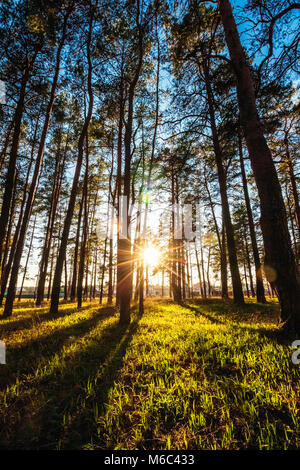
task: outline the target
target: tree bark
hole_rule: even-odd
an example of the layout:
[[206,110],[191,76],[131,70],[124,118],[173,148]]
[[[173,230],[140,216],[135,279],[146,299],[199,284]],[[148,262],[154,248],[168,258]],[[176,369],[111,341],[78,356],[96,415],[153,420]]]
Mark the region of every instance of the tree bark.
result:
[[299,196],[298,192],[296,179],[294,169],[294,165],[290,154],[289,147],[288,137],[285,133],[284,142],[286,151],[286,155],[285,157],[288,168],[291,186],[292,193],[294,201],[294,206],[295,210],[296,220],[298,231],[298,237],[300,240],[300,211]]
[[21,126],[22,119],[24,108],[24,103],[27,83],[28,83],[30,72],[30,67],[28,63],[23,72],[21,82],[19,97],[14,117],[14,128],[10,152],[10,155],[4,190],[0,219],[0,268],[2,264],[3,252],[3,247],[5,239],[7,226],[8,222],[12,196],[15,183],[16,171],[16,164],[20,140]]
[[64,172],[68,138],[67,139],[64,155],[63,161],[60,165],[59,160],[61,156],[60,151],[60,146],[59,144],[56,160],[56,165],[54,173],[54,179],[49,213],[44,243],[41,258],[40,270],[37,288],[36,301],[36,305],[39,306],[41,305],[44,299],[45,284],[46,280],[48,266],[51,241],[53,233],[56,213],[57,208],[63,179]]
[[[130,220],[128,212],[129,200],[130,202],[131,161],[132,155],[131,148],[133,121],[134,100],[136,88],[141,71],[143,62],[144,50],[143,44],[144,32],[140,17],[141,13],[140,8],[140,0],[137,0],[137,5],[136,24],[138,32],[138,54],[137,65],[132,79],[129,85],[128,96],[128,100],[127,121],[125,126],[124,147],[124,189],[123,194],[127,201],[124,217],[127,218],[127,228],[130,224]],[[132,267],[131,244],[131,236],[128,232],[126,238],[119,240],[119,288],[120,310],[120,324],[128,324],[130,321],[130,306],[132,287]]]
[[219,247],[220,255],[220,269],[221,279],[222,299],[228,299],[228,288],[227,267],[226,244],[226,240],[224,226],[224,217],[222,213],[222,235],[219,229],[212,199],[209,187],[207,180],[206,175],[204,175],[204,182],[207,193],[208,194],[209,202],[214,222]]
[[221,259],[221,277],[222,295],[222,299],[227,300],[228,300],[229,296],[228,295],[228,281],[227,262],[226,241],[226,233],[224,219],[222,215],[222,233],[221,242],[222,246]]
[[276,289],[281,307],[281,317],[285,330],[300,333],[300,281],[294,253],[292,249],[285,208],[280,185],[270,150],[267,144],[257,110],[253,82],[245,54],[241,44],[230,2],[229,0],[218,0],[219,9],[225,33],[226,41],[229,51],[236,78],[237,93],[242,127],[244,132],[246,142],[259,195],[261,208],[261,222],[265,251],[265,270],[267,278]]
[[51,299],[50,312],[55,315],[58,311],[61,280],[64,260],[65,259],[69,233],[74,210],[75,203],[83,156],[83,149],[84,141],[92,115],[93,107],[92,73],[92,65],[90,52],[93,20],[93,14],[91,9],[89,28],[87,42],[87,48],[88,74],[87,83],[89,99],[88,110],[80,135],[78,142],[78,155],[71,191],[67,212],[65,219],[58,256],[55,269]]
[[206,298],[206,296],[204,297],[203,287],[202,285],[201,270],[199,260],[199,258],[196,246],[196,241],[195,243],[195,251],[197,267],[198,272],[199,284],[199,289],[201,293],[202,298]]
[[256,277],[256,292],[257,302],[266,303],[263,284],[262,271],[256,236],[255,229],[250,200],[246,175],[243,155],[242,138],[240,128],[238,128],[239,152],[239,156],[241,172],[243,188],[246,207],[250,233],[252,249],[255,267]]
[[[88,233],[88,206],[87,202],[88,194],[88,179],[89,159],[88,136],[88,131],[86,134],[86,164],[84,180],[83,189],[83,197],[82,201],[83,207],[83,217],[82,234],[80,252],[79,265],[78,270],[77,293],[77,307],[79,310],[82,306],[83,283],[86,252],[86,248]],[[87,281],[86,286],[87,288]]]
[[61,55],[66,36],[67,25],[67,21],[71,11],[70,9],[65,17],[62,34],[58,47],[56,55],[56,59],[55,70],[50,93],[50,97],[46,112],[41,138],[35,163],[34,173],[33,174],[27,199],[23,218],[11,273],[3,316],[6,317],[11,316],[13,307],[17,284],[19,268],[21,260],[24,244],[33,204],[40,174],[40,170],[44,153],[45,144],[51,118],[60,69]]
[[238,304],[244,304],[244,299],[242,285],[239,272],[234,234],[231,218],[227,193],[227,179],[225,170],[223,164],[223,158],[216,125],[214,103],[209,74],[209,68],[205,57],[202,61],[202,65],[209,109],[210,121],[216,163],[217,167],[223,215],[225,224],[229,260],[232,282],[234,302]]
[[35,217],[31,235],[30,242],[26,259],[23,276],[22,280],[18,297],[18,301],[20,301],[21,300],[24,284],[26,277],[27,270],[33,242],[35,229],[36,221],[36,215]]

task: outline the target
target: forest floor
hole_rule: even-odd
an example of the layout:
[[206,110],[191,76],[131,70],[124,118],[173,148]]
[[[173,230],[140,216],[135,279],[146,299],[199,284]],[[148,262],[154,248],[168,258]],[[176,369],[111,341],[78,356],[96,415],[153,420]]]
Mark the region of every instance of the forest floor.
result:
[[58,316],[54,317],[49,314],[49,306],[35,308],[27,301],[16,307],[12,318],[0,321],[0,339],[5,342],[7,352],[6,365],[0,365],[0,449],[254,449],[275,449],[300,448],[299,406],[300,386],[300,366],[292,364],[290,343],[279,342],[276,335],[278,328],[278,306],[275,302],[264,305],[250,302],[243,309],[213,298],[207,301],[190,300],[179,306],[170,300],[150,299],[146,301],[144,317],[140,318],[134,312],[131,324],[127,327],[118,326],[118,314],[114,308],[100,307],[96,302],[85,303],[81,311],[76,311],[76,304],[62,304]]

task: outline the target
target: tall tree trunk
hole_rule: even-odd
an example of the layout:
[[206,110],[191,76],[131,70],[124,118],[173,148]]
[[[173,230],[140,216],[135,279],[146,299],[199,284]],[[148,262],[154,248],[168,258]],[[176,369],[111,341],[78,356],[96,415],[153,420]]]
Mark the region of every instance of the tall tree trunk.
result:
[[58,310],[61,280],[63,265],[66,254],[69,233],[74,210],[75,203],[83,156],[83,147],[85,138],[92,115],[93,107],[92,73],[92,65],[90,52],[93,20],[93,9],[91,8],[89,27],[86,51],[87,51],[88,73],[87,83],[89,99],[88,110],[80,135],[78,142],[78,155],[71,191],[67,212],[65,219],[58,256],[55,269],[52,292],[50,310],[51,314],[57,314]]
[[[205,278],[204,262],[203,249],[203,243],[201,225],[201,220],[200,223],[200,238],[199,242],[200,246],[200,252],[201,258],[200,263],[202,279],[202,286],[201,288],[202,292],[202,297],[206,299],[207,295],[206,285]],[[199,215],[200,217],[200,214]],[[196,248],[196,245],[195,246]]]
[[262,271],[255,230],[253,217],[248,188],[243,155],[242,138],[240,128],[238,128],[239,152],[239,156],[243,188],[246,207],[252,248],[255,267],[256,275],[256,293],[257,301],[262,303],[266,303],[263,284]]
[[[128,96],[128,100],[127,121],[125,126],[124,147],[124,189],[123,194],[126,201],[126,208],[123,217],[127,218],[126,222],[127,229],[130,224],[130,218],[128,213],[128,209],[130,198],[131,176],[131,161],[132,155],[131,148],[133,121],[134,100],[136,87],[138,82],[142,67],[144,52],[143,40],[144,36],[144,28],[141,23],[141,19],[140,0],[137,0],[137,6],[136,23],[138,34],[138,56],[137,63],[133,78],[129,85]],[[119,240],[119,257],[120,261],[119,268],[119,288],[120,310],[120,324],[128,324],[130,321],[130,306],[132,287],[132,267],[131,244],[131,236],[128,232],[126,238]]]
[[179,302],[178,284],[177,255],[177,241],[175,238],[175,215],[176,217],[175,210],[175,203],[176,199],[175,192],[176,190],[175,181],[174,158],[172,158],[171,163],[171,202],[172,206],[171,219],[171,283],[173,298],[176,302]]
[[100,289],[99,302],[101,306],[103,298],[104,280],[106,268],[107,249],[107,247],[108,237],[106,236],[104,244],[103,265],[102,263],[101,278]]
[[290,188],[288,183],[286,180],[285,189],[286,201],[288,220],[289,218],[290,223],[292,238],[292,245],[294,248],[295,253],[297,258],[298,255],[297,251],[297,243],[296,230],[294,216],[292,209],[292,205],[290,192]]
[[[1,286],[0,291],[0,306],[2,306],[8,280],[12,264],[16,246],[23,214],[23,210],[25,202],[27,185],[25,184],[23,195],[23,199],[21,205],[19,214],[19,218],[11,243],[11,233],[14,220],[15,211],[13,210],[11,211],[9,223],[6,236],[6,240],[3,257],[2,266],[2,270],[0,278],[1,282],[0,283]],[[16,184],[15,185],[14,192],[12,198],[12,208],[14,208],[16,196]],[[17,183],[17,177],[15,182]]]
[[70,300],[74,302],[76,295],[77,279],[78,257],[79,249],[80,235],[81,221],[83,205],[83,194],[79,204],[79,208],[77,224],[74,253],[73,266],[72,278],[70,296]]
[[145,245],[145,241],[142,235],[142,215],[141,211],[142,207],[142,201],[144,185],[144,150],[143,152],[143,161],[142,163],[143,167],[142,180],[139,192],[139,196],[137,216],[137,239],[138,265],[136,277],[136,295],[135,300],[139,300],[139,316],[143,315],[144,311],[144,256],[143,256]]
[[56,55],[56,62],[54,75],[50,93],[50,97],[46,112],[41,138],[35,163],[34,173],[33,174],[27,199],[22,223],[11,273],[3,316],[6,317],[11,316],[16,291],[19,268],[23,250],[26,235],[38,183],[45,145],[47,135],[50,123],[51,117],[55,96],[59,75],[62,49],[66,38],[67,21],[71,11],[70,9],[65,17],[63,29]]
[[202,67],[203,71],[208,103],[213,144],[218,175],[222,207],[222,211],[224,218],[229,260],[232,282],[234,302],[238,304],[243,304],[244,302],[243,292],[238,265],[236,249],[236,245],[234,237],[234,232],[232,224],[227,192],[227,178],[223,163],[223,157],[216,124],[213,94],[211,87],[209,72],[209,66],[206,59],[202,59]]
[[18,300],[19,301],[21,300],[24,284],[26,277],[27,270],[33,242],[35,229],[36,221],[36,215],[34,220],[31,237],[25,264],[24,269],[23,277],[22,280],[19,293]]
[[[151,178],[152,174],[155,151],[156,139],[159,120],[159,92],[160,70],[160,44],[158,32],[157,13],[156,9],[156,31],[157,53],[157,68],[156,79],[155,116],[154,129],[151,146],[151,154],[150,158],[148,175],[147,180],[147,185],[146,189],[150,195],[151,187]],[[144,295],[144,261],[143,256],[140,262],[140,273],[139,277],[140,287],[140,294],[142,295],[142,299],[140,296],[139,304],[140,312],[142,313],[144,309],[143,307]],[[149,211],[149,197],[147,194],[145,205],[145,213],[144,220],[143,237],[145,238],[147,235],[148,211]],[[146,294],[148,297],[149,285],[148,266],[146,266]],[[144,174],[143,176],[143,186],[144,184]],[[143,158],[143,166],[144,164],[144,157]]]
[[298,192],[296,179],[294,170],[294,166],[290,153],[289,148],[289,144],[287,134],[285,134],[284,141],[286,151],[286,155],[285,157],[288,168],[291,186],[292,193],[294,201],[294,204],[296,219],[298,230],[298,238],[300,238],[300,211],[299,196]]
[[142,258],[140,261],[139,281],[139,315],[143,315],[144,311],[144,271],[145,273],[144,267],[144,263]]
[[51,258],[50,267],[49,277],[47,293],[47,301],[49,301],[51,292],[52,285],[53,271],[54,266],[55,250],[55,240],[53,240],[52,247],[52,255],[49,257]]
[[111,168],[109,176],[108,194],[107,209],[107,218],[106,231],[106,235],[104,243],[104,250],[103,263],[101,277],[100,293],[99,300],[100,304],[102,304],[103,297],[104,281],[105,273],[106,269],[107,249],[108,239],[109,241],[108,233],[110,225],[109,224],[110,208],[112,189],[112,182],[113,170],[114,166],[113,164],[114,160],[113,155],[113,145],[112,147],[112,161]]
[[248,299],[250,297],[249,288],[247,278],[247,273],[246,266],[245,257],[243,261],[244,273],[245,283],[247,295]]
[[221,279],[222,299],[228,299],[228,288],[227,267],[226,244],[225,228],[223,212],[222,215],[222,235],[219,229],[212,199],[207,179],[205,173],[204,178],[204,182],[207,193],[208,194],[209,202],[214,222],[220,253],[220,265]]
[[184,246],[182,247],[181,248],[181,266],[182,284],[182,299],[185,300],[186,296],[186,292],[187,288],[186,283],[186,260],[184,252],[185,248]]
[[[1,281],[0,306],[2,304],[9,276],[14,259],[16,249],[19,237],[24,211],[27,195],[28,186],[30,174],[34,157],[34,154],[37,137],[39,118],[39,114],[35,126],[31,151],[30,159],[27,170],[22,199],[19,213],[18,220],[15,230],[11,247],[7,263],[6,264],[7,253],[5,249],[3,260],[3,267]],[[15,186],[14,191],[16,188],[16,179],[15,182]]]
[[251,268],[251,263],[249,249],[247,237],[247,234],[245,228],[244,229],[244,234],[245,248],[246,260],[248,268],[249,276],[249,280],[251,293],[254,298],[255,294],[253,282],[253,278]]
[[179,205],[179,188],[178,173],[176,173],[175,178],[175,191],[176,213],[176,217],[177,229],[182,232],[177,234],[175,242],[176,250],[176,281],[177,297],[176,301],[181,303],[182,299],[182,266],[181,253],[182,235],[183,237],[182,229],[180,212]]
[[8,125],[5,135],[5,139],[1,150],[0,157],[0,173],[2,173],[2,169],[5,162],[5,158],[9,147],[11,134],[13,129],[14,124],[14,120],[12,120]]
[[92,298],[95,299],[96,295],[97,276],[97,272],[98,254],[98,247],[96,243],[94,254],[94,279],[92,293]]
[[285,324],[285,330],[300,332],[300,280],[295,258],[292,248],[282,193],[272,156],[263,133],[263,129],[257,111],[254,87],[249,65],[240,41],[239,35],[233,15],[230,0],[218,0],[219,9],[225,33],[226,41],[236,77],[237,92],[241,121],[258,190],[261,206],[261,224],[264,242],[265,254],[266,275],[276,289],[281,307],[281,317]]
[[54,179],[49,213],[46,231],[44,244],[41,257],[40,270],[38,282],[37,286],[36,303],[37,306],[41,305],[44,299],[44,294],[48,265],[51,242],[52,237],[53,233],[56,214],[63,179],[65,164],[68,140],[67,137],[65,148],[63,160],[61,164],[60,164],[59,160],[61,156],[60,149],[60,145],[59,143],[58,151],[56,159],[56,165],[54,175]]
[[64,300],[67,301],[68,297],[68,279],[67,262],[67,258],[65,258],[64,265],[64,273],[65,277],[64,286]]
[[208,292],[209,298],[211,295],[211,287],[209,274],[210,264],[211,251],[211,247],[210,246],[208,250],[207,267],[206,273],[207,277],[208,288]]
[[199,283],[199,288],[202,298],[206,298],[206,294],[204,297],[204,292],[202,283],[201,268],[200,266],[198,252],[196,246],[196,241],[195,244],[195,249],[196,261],[198,273]]
[[[84,275],[84,271],[86,255],[86,248],[88,232],[88,205],[87,201],[88,197],[88,182],[89,160],[88,135],[86,132],[86,164],[84,180],[83,189],[83,219],[82,234],[80,251],[80,255],[78,271],[77,292],[77,305],[78,309],[82,307],[83,281]],[[86,289],[87,287],[87,280],[86,282]]]
[[228,283],[227,262],[226,241],[226,232],[225,227],[224,218],[222,215],[222,231],[221,242],[222,246],[221,257],[221,276],[222,296],[223,300],[227,300],[229,296],[228,295]]
[[117,171],[116,186],[117,208],[117,261],[116,274],[117,278],[116,293],[116,305],[120,304],[120,287],[121,269],[121,247],[120,245],[121,241],[119,236],[121,224],[120,220],[121,216],[121,212],[120,200],[122,193],[122,153],[123,135],[124,115],[125,111],[124,98],[124,69],[123,71],[124,63],[123,65],[124,50],[122,50],[121,75],[120,79],[119,102],[119,115],[118,130],[117,153]]
[[8,222],[12,196],[15,183],[16,171],[16,164],[20,140],[22,116],[23,116],[26,87],[29,79],[30,71],[30,66],[28,63],[23,72],[21,82],[19,97],[14,117],[14,129],[13,133],[8,166],[2,203],[0,219],[0,268],[2,265],[3,251],[6,232]]
[[[3,271],[5,270],[6,266],[7,259],[9,252],[9,251],[12,246],[11,241],[11,237],[13,225],[15,220],[16,212],[16,199],[17,185],[18,175],[16,175],[16,177],[14,189],[12,197],[12,211],[11,209],[10,214],[9,221],[7,231],[5,244],[3,256],[2,267],[2,274],[1,272],[2,277],[2,279],[0,275],[1,282],[3,279]],[[24,189],[23,196],[25,195],[26,198],[26,189]],[[23,214],[21,210],[20,212],[20,216],[24,215]],[[5,287],[6,289],[6,285],[5,283]],[[18,235],[18,230],[17,233]]]
[[108,296],[107,301],[108,305],[111,305],[113,300],[113,227],[114,223],[113,212],[112,214],[110,224],[110,229],[109,250],[109,256],[108,277]]

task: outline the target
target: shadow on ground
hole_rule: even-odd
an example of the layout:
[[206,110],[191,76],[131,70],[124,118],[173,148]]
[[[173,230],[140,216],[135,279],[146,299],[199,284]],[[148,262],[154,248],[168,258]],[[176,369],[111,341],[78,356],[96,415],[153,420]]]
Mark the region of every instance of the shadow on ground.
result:
[[[84,442],[88,442],[95,431],[95,407],[99,415],[103,409],[109,392],[117,377],[118,372],[122,367],[127,348],[138,326],[139,318],[137,318],[128,326],[120,326],[116,321],[89,338],[70,357],[64,360],[68,362],[62,367],[58,364],[54,369],[44,375],[33,380],[10,404],[9,417],[4,414],[0,429],[0,448],[12,449],[35,449],[80,448]],[[97,327],[97,323],[101,320],[101,314],[97,317],[79,324],[77,331],[78,335],[84,336],[84,332]],[[65,336],[56,331],[59,336],[56,342],[56,349],[63,343]]]
[[[106,318],[115,314],[115,310],[112,306],[106,308],[102,308],[95,312],[91,318],[85,319],[77,322],[69,326],[52,330],[33,339],[29,339],[19,345],[14,345],[9,347],[7,353],[7,363],[5,367],[0,369],[0,390],[14,383],[17,378],[21,378],[22,375],[32,373],[41,363],[41,361],[45,362],[65,345],[72,338],[79,338],[85,335],[89,331],[97,326],[98,323]],[[58,318],[47,314],[49,320]],[[38,328],[39,324],[35,324],[33,328]]]
[[[74,313],[79,311],[77,307],[73,305],[68,308],[60,309],[57,314],[53,315],[53,314],[49,312],[49,306],[46,308],[34,308],[27,312],[23,310],[20,314],[16,313],[16,318],[12,320],[13,317],[6,318],[0,317],[0,336],[8,332],[20,331],[26,329],[30,329],[35,326],[41,323],[67,316]],[[22,314],[22,319],[17,317]],[[90,307],[93,308],[93,306]]]

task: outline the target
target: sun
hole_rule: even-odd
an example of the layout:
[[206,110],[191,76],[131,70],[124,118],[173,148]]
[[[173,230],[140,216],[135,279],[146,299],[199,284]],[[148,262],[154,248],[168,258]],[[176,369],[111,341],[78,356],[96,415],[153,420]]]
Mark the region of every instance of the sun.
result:
[[149,266],[155,267],[159,263],[160,255],[159,251],[154,247],[152,246],[147,248],[144,251],[144,262]]

